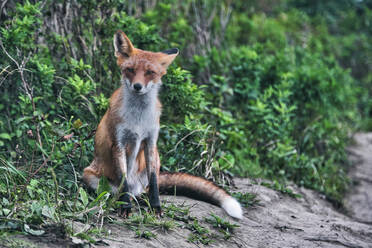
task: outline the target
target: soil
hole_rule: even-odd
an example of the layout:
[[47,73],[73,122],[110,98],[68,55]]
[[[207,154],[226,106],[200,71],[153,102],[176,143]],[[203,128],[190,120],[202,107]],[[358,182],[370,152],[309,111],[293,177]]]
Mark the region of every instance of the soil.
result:
[[358,133],[354,135],[355,144],[348,149],[349,153],[349,159],[358,166],[352,168],[349,173],[353,181],[353,185],[352,189],[345,199],[346,206],[350,211],[350,216],[354,219],[368,224],[372,224],[372,133]]
[[[191,206],[191,215],[197,217],[202,224],[212,229],[211,225],[205,223],[204,219],[212,213],[240,226],[236,228],[233,236],[228,240],[219,238],[207,246],[200,244],[191,243],[187,241],[191,231],[185,228],[179,227],[167,232],[155,230],[156,237],[149,240],[135,237],[135,232],[121,225],[115,224],[105,224],[105,229],[111,233],[92,246],[97,247],[212,247],[348,247],[372,247],[372,133],[360,133],[355,135],[355,144],[349,148],[350,158],[355,164],[350,174],[354,185],[350,192],[345,199],[345,204],[347,211],[342,213],[334,208],[322,195],[314,191],[295,186],[291,187],[295,193],[301,194],[302,198],[294,198],[271,189],[254,183],[249,179],[235,179],[236,189],[233,191],[256,193],[260,202],[253,207],[244,209],[244,218],[238,221],[228,217],[224,211],[217,207],[206,203],[182,197],[166,196],[161,197],[166,204],[173,203],[177,205],[185,204]],[[39,247],[57,247],[78,246],[81,241],[75,238],[63,244],[56,242],[51,243],[46,239],[36,239],[23,236],[18,237]],[[80,224],[76,223],[80,228],[85,228]]]

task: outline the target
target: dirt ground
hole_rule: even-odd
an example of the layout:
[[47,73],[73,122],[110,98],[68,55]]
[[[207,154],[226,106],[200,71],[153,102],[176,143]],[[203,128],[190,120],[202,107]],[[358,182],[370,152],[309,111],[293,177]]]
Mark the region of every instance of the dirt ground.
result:
[[[163,200],[180,205],[185,203],[191,206],[191,215],[197,217],[201,220],[213,213],[239,225],[235,232],[233,237],[226,241],[222,239],[216,241],[207,246],[190,243],[187,239],[191,231],[180,227],[168,232],[156,231],[157,237],[149,240],[136,238],[134,232],[123,226],[112,224],[107,224],[106,229],[112,233],[92,247],[204,247],[260,247],[264,248],[275,247],[372,247],[372,133],[355,135],[355,144],[348,149],[351,158],[355,163],[355,168],[349,172],[354,182],[354,187],[345,199],[345,204],[348,209],[348,214],[346,215],[334,209],[330,203],[326,201],[322,195],[310,190],[293,186],[295,192],[301,194],[303,198],[294,198],[260,185],[254,184],[248,179],[235,179],[236,187],[235,191],[256,193],[260,202],[254,207],[244,210],[244,218],[239,221],[230,218],[218,207],[202,202],[188,199],[184,197],[162,196]],[[32,240],[36,247],[53,247],[72,246],[72,241],[63,245],[57,244],[47,244],[41,240]]]
[[372,133],[358,133],[354,135],[355,144],[348,149],[349,153],[349,158],[358,166],[350,171],[350,175],[353,180],[354,184],[351,191],[345,199],[346,206],[350,210],[350,214],[354,219],[372,225]]

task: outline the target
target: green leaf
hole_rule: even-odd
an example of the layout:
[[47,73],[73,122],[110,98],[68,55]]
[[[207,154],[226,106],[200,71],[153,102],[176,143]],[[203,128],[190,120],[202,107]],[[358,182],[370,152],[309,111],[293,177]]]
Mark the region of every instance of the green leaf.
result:
[[46,205],[44,205],[42,209],[42,215],[49,218],[54,220],[55,209]]
[[43,154],[47,157],[48,157],[48,155],[46,151],[45,151],[43,147],[41,147],[37,142],[36,144],[37,146]]
[[11,211],[10,209],[3,208],[3,210],[2,210],[4,214],[4,215],[8,215]]
[[31,229],[29,225],[25,224],[24,223],[24,228],[25,232],[26,232],[32,235],[37,236],[43,235],[46,232],[43,230],[37,230]]
[[85,208],[88,205],[89,201],[88,196],[86,192],[83,188],[80,188],[79,191],[80,199],[82,202]]
[[37,186],[39,182],[39,181],[35,179],[31,179],[30,184],[32,187],[37,187]]
[[19,170],[13,166],[10,162],[0,157],[0,162],[6,166],[0,166],[0,174],[1,173],[2,173],[1,171],[4,171],[15,174],[19,176],[24,180],[26,180],[25,174],[24,172]]
[[9,200],[7,198],[3,197],[2,201],[2,205],[7,206],[9,205]]
[[79,129],[83,124],[81,120],[79,119],[78,119],[74,121],[73,124],[73,128],[75,129]]
[[110,194],[108,193],[110,192],[105,191],[101,193],[97,196],[97,198],[92,202],[91,206],[92,205],[98,204],[96,203],[100,201],[102,197],[106,196],[104,200],[106,199],[107,200]]
[[31,210],[33,215],[35,215],[35,214],[40,216],[40,215],[42,211],[42,207],[41,203],[37,201],[33,201],[31,205]]
[[11,140],[11,136],[7,133],[1,133],[0,135],[0,139],[4,139]]
[[110,186],[107,178],[103,176],[100,179],[97,189],[97,195],[99,195],[103,192],[109,192],[111,191],[111,187]]
[[22,131],[18,129],[17,131],[16,129],[16,137],[19,138],[22,136]]
[[25,116],[23,117],[22,117],[16,120],[15,123],[18,124],[24,121],[30,120],[34,117],[30,116]]

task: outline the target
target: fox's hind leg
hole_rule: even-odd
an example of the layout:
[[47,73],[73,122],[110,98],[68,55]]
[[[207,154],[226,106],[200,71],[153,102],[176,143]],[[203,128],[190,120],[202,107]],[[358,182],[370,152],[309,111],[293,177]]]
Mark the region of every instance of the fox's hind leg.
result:
[[97,189],[99,183],[99,179],[101,176],[101,174],[97,167],[96,162],[94,159],[92,162],[89,166],[84,169],[83,175],[83,179],[84,183],[88,186],[88,189],[93,191]]

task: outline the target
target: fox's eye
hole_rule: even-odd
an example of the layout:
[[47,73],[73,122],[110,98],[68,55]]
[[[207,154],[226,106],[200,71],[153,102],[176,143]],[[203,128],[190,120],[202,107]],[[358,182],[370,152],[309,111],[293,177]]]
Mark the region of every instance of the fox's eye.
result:
[[155,74],[155,72],[151,70],[147,70],[146,73],[146,75],[151,75]]
[[126,71],[130,73],[134,73],[134,71],[135,73],[134,68],[126,68]]

